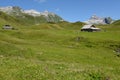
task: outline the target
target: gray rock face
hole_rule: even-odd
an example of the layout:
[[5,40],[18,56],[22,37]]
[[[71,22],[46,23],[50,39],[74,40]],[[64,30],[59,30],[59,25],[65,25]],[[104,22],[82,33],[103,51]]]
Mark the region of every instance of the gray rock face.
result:
[[113,20],[109,17],[104,17],[106,18],[99,17],[95,15],[93,15],[89,20],[85,21],[85,23],[90,24],[109,24],[113,22]]
[[0,7],[0,11],[4,12],[9,15],[17,17],[15,16],[19,17],[17,16],[22,17],[24,17],[25,19],[25,15],[28,15],[38,19],[38,18],[42,17],[42,19],[45,18],[43,19],[47,21],[45,22],[56,22],[63,21],[63,19],[59,16],[54,13],[46,11],[42,12],[37,11],[33,9],[29,10],[24,10],[17,6],[9,6],[5,7]]

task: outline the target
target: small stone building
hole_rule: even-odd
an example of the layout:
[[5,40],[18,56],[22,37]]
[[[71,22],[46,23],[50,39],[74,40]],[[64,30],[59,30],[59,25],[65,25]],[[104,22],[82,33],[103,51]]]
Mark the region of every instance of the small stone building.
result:
[[7,30],[13,30],[15,29],[11,26],[9,25],[5,25],[1,28]]
[[96,28],[96,26],[94,25],[84,25],[81,29],[81,31],[85,31],[89,32],[100,31],[101,29],[100,28]]

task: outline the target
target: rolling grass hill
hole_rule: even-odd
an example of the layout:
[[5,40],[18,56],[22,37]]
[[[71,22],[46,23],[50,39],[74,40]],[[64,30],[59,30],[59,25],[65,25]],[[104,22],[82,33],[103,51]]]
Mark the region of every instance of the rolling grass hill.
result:
[[26,26],[26,24],[21,24],[25,22],[20,21],[20,22],[15,19],[17,18],[10,17],[4,14],[1,14],[9,18],[6,19],[0,16],[0,24],[1,28],[3,24],[10,24],[17,27],[19,29],[17,30],[4,30],[0,29],[0,80],[119,80],[120,78],[120,51],[119,53],[120,45],[120,32],[119,25],[114,29],[112,28],[114,24],[103,26],[99,26],[104,30],[100,32],[95,32],[91,33],[87,32],[80,32],[80,27],[82,27],[83,23],[79,22],[73,23],[64,22],[56,23],[42,23],[38,25],[32,25]]

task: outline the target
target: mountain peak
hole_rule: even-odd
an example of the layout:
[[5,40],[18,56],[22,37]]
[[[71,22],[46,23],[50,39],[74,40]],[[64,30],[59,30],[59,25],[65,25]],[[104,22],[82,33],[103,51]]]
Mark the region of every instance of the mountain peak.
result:
[[99,17],[95,15],[91,16],[89,20],[85,21],[85,23],[90,24],[109,24],[113,22],[113,20],[109,17]]
[[0,7],[0,11],[7,12],[8,13],[13,10],[13,7],[12,6],[9,6],[5,7]]
[[[40,16],[42,20],[41,19],[41,23],[42,21],[51,22],[56,22],[63,21],[63,19],[54,13],[50,12],[46,10],[44,12],[40,12],[36,10],[32,9],[28,10],[24,10],[17,6],[9,6],[5,7],[0,7],[0,11],[4,12],[9,15],[12,16],[22,18],[28,17],[26,16],[29,15],[29,17],[34,18],[32,17],[36,18],[35,17],[40,20]],[[39,21],[38,20],[38,22],[39,22]]]
[[33,9],[29,10],[25,10],[22,12],[30,15],[33,16],[40,16],[40,12],[37,11]]
[[9,6],[5,7],[0,7],[0,11],[4,12],[8,14],[13,15],[20,16],[23,11],[20,7],[16,6]]
[[20,7],[16,6],[8,6],[6,7],[0,7],[0,11],[6,12],[10,12],[14,10],[17,11],[22,11],[22,9]]
[[96,20],[101,18],[96,15],[92,15],[90,19],[95,19]]
[[54,16],[54,18],[56,14],[53,13],[48,11],[48,10],[43,11],[45,12],[40,12],[36,10],[32,9],[28,10],[22,10],[20,7],[16,6],[9,6],[5,7],[0,7],[0,11],[4,12],[11,15],[12,14],[17,15],[15,14],[20,15],[19,13],[24,13],[35,17],[39,16],[43,16],[48,17],[50,15]]

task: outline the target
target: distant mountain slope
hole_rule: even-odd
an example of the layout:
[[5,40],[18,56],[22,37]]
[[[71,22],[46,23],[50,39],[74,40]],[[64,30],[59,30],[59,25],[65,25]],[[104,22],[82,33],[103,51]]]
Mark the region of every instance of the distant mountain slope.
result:
[[53,13],[47,11],[43,12],[39,12],[35,10],[23,10],[19,7],[15,6],[10,6],[6,7],[0,7],[0,11],[1,11],[11,16],[18,18],[20,20],[21,20],[26,23],[33,24],[38,24],[42,22],[56,22],[63,21],[63,19],[59,16]]
[[99,17],[95,15],[93,15],[89,20],[85,21],[85,23],[90,24],[111,24],[113,21],[113,19],[109,17],[104,17],[106,18]]
[[[34,17],[29,15],[24,14],[25,18],[23,18],[19,16],[11,16],[5,13],[0,11],[0,27],[1,27],[4,25],[10,25],[17,28],[17,29],[21,28],[25,28],[25,26],[30,27],[34,29],[62,29],[75,30],[79,30],[80,28],[81,27],[85,24],[81,22],[79,22],[71,23],[66,21],[62,21],[55,23],[57,22],[49,22],[45,23],[45,18],[43,16],[37,17],[36,17],[34,21]],[[35,23],[38,23],[36,26]],[[43,18],[42,20],[40,19]],[[3,28],[0,28],[1,29]]]

